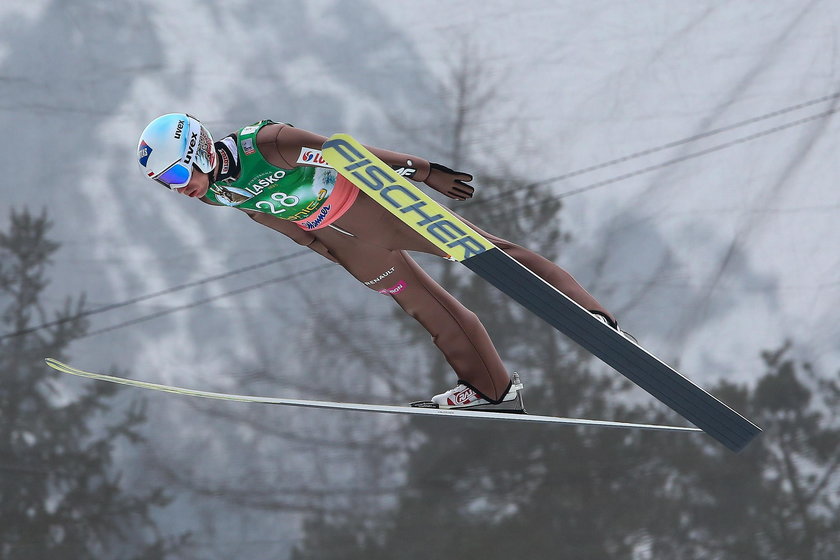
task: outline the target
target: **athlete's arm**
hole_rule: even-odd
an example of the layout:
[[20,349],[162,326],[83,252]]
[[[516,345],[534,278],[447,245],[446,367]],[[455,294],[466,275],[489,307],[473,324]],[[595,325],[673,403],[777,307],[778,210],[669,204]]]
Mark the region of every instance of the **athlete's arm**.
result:
[[248,210],[244,210],[250,218],[259,223],[289,237],[296,243],[310,249],[332,261],[338,263],[337,259],[332,255],[324,244],[320,241],[310,232],[302,229],[293,222],[281,219],[271,215],[263,213]]
[[[472,180],[472,175],[454,171],[446,167],[415,156],[368,146],[364,146],[391,167],[406,169],[405,176],[415,181],[422,182],[451,198],[463,200],[472,196],[474,188],[464,182]],[[324,136],[283,124],[271,124],[262,128],[257,135],[257,144],[261,153],[270,164],[287,169],[302,165],[309,165],[299,159],[308,150],[320,150],[327,140]]]

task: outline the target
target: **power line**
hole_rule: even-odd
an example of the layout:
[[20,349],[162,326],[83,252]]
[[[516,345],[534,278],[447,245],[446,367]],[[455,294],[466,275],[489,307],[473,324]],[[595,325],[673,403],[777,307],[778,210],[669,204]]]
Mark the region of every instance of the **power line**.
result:
[[[520,191],[533,190],[540,186],[565,180],[598,170],[613,166],[645,156],[749,125],[815,105],[840,98],[840,91],[800,103],[698,134],[624,156],[553,177],[530,183],[515,190]],[[476,200],[469,200],[469,207],[481,205],[504,198],[511,191],[507,191],[500,194]],[[586,187],[560,194],[557,198],[562,198],[590,190],[597,187],[591,185]],[[826,113],[804,119],[803,123],[836,111],[831,110]],[[797,122],[770,130],[771,133],[803,122]],[[621,180],[635,175],[629,174],[618,179],[609,180],[605,184]],[[733,141],[731,145],[749,140]],[[643,173],[653,169],[648,169],[635,174]],[[683,161],[678,158],[673,163]],[[667,164],[660,164],[656,169]],[[758,134],[763,136],[769,132]]]
[[[719,151],[797,126],[832,115],[840,110],[840,108],[835,108],[820,113],[743,137],[696,152],[688,154],[636,170],[561,193],[546,197],[553,199],[561,199],[599,188],[637,176],[644,174]],[[505,212],[513,211],[538,204],[542,204],[544,200],[526,202],[518,205],[505,207]],[[534,183],[521,188],[526,189],[535,187],[559,179],[553,179]],[[493,199],[501,198],[498,196]]]
[[214,296],[195,301],[190,303],[149,314],[108,327],[89,332],[76,337],[72,340],[77,340],[101,334],[161,317],[176,312],[206,304],[216,300],[236,295],[275,283],[286,281],[303,275],[322,270],[333,266],[332,262],[284,276],[271,279],[248,286],[240,288]]
[[233,276],[295,258],[308,253],[307,249],[298,252],[239,268],[220,274],[203,279],[169,288],[116,303],[107,305],[70,316],[43,323],[39,325],[20,330],[0,336],[0,341],[21,336],[97,314],[132,305],[151,299]]

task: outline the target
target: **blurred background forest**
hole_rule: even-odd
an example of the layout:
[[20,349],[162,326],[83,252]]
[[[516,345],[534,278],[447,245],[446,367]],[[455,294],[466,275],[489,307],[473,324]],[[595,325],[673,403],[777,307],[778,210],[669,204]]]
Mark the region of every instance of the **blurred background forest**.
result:
[[[832,2],[725,3],[537,2],[511,10],[506,1],[376,1],[120,3],[39,1],[3,3],[0,59],[3,189],[0,242],[0,559],[89,558],[443,558],[719,559],[832,559],[840,557],[840,334],[832,313],[840,301],[838,166],[836,33],[840,11]],[[766,433],[737,456],[702,435],[459,422],[204,401],[60,377],[42,364],[47,355],[91,370],[202,389],[248,394],[389,403],[425,398],[454,384],[455,378],[426,335],[385,297],[371,292],[324,259],[226,209],[210,208],[151,186],[136,170],[135,143],[145,123],[161,113],[186,110],[200,117],[217,137],[266,117],[322,133],[349,132],[367,143],[412,153],[476,174],[477,196],[452,208],[489,231],[532,248],[570,270],[643,344],[763,427]],[[419,256],[428,271],[481,317],[506,361],[524,377],[526,407],[537,414],[679,424],[682,420],[458,265]]]

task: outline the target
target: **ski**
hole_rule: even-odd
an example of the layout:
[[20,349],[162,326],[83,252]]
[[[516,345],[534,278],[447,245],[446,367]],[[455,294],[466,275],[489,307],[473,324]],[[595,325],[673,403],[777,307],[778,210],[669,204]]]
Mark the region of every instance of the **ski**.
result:
[[760,433],[761,429],[637,344],[629,340],[514,260],[380,160],[349,135],[336,133],[323,145],[323,158],[340,173],[410,227],[458,261],[639,386],[732,451],[739,452]]
[[424,408],[413,407],[408,405],[381,405],[361,403],[326,401],[242,395],[204,391],[148,382],[81,370],[51,358],[45,358],[45,364],[59,372],[97,380],[187,396],[230,401],[267,404],[323,409],[329,409],[427,416],[450,417],[490,420],[502,420],[518,422],[632,429],[675,432],[700,432],[699,428],[610,421],[569,418],[498,412]]

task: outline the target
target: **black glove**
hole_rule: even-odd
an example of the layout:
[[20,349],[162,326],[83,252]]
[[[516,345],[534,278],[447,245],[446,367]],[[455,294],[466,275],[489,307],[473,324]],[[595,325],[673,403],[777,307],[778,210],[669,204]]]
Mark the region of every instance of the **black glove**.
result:
[[472,175],[461,172],[457,172],[445,166],[435,163],[430,164],[431,169],[429,175],[424,183],[445,195],[456,200],[465,200],[472,197],[474,192],[474,188],[463,181],[470,181],[473,179]]

